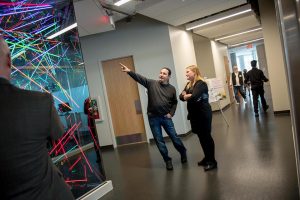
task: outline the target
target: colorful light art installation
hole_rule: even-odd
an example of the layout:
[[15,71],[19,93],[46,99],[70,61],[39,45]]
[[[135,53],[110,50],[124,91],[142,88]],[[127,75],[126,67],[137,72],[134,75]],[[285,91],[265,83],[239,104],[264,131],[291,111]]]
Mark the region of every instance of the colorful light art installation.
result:
[[83,111],[84,101],[89,95],[84,64],[80,47],[77,28],[72,29],[52,39],[46,38],[70,25],[76,23],[73,5],[71,0],[23,0],[19,1],[13,0],[2,0],[0,3],[0,34],[2,34],[9,45],[11,51],[13,67],[12,76],[12,82],[18,87],[25,89],[50,93],[54,96],[55,105],[59,112],[62,121],[65,127],[65,135],[57,141],[52,141],[49,145],[49,154],[54,162],[63,173],[66,181],[70,186],[75,197],[77,198],[101,184],[105,179],[104,173],[101,161],[96,155],[96,151],[99,151],[99,146],[96,135],[91,130],[88,126],[87,117]]

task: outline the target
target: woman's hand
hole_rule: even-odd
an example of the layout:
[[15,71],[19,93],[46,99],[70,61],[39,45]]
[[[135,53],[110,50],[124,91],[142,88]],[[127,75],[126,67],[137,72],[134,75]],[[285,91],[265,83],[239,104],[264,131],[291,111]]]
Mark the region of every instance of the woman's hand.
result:
[[169,112],[167,115],[164,116],[167,118],[172,118],[172,116]]
[[188,100],[192,95],[193,94],[187,94],[183,95],[184,100]]

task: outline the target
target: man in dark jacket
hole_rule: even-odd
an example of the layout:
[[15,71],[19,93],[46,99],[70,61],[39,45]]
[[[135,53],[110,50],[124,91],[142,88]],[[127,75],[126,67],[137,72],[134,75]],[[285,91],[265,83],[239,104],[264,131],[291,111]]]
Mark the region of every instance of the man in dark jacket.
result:
[[167,170],[173,170],[172,160],[168,154],[168,150],[164,141],[161,127],[163,127],[166,132],[169,136],[173,143],[175,148],[181,155],[181,162],[186,164],[187,160],[186,153],[186,149],[177,134],[173,123],[172,118],[174,116],[177,105],[177,97],[175,88],[169,83],[169,79],[172,71],[168,68],[162,68],[159,76],[159,80],[154,80],[146,78],[136,73],[131,71],[128,67],[120,63],[122,66],[122,71],[127,72],[129,76],[142,85],[148,90],[148,106],[147,111],[149,123],[154,139],[159,150],[163,158],[166,163]]
[[73,200],[74,198],[70,190],[66,184],[60,171],[54,165],[48,154],[47,143],[48,139],[52,139],[56,140],[63,135],[64,130],[56,110],[53,104],[53,99],[51,94],[32,91],[23,90],[14,86],[9,82],[11,71],[11,60],[9,48],[0,34],[0,128],[1,132],[0,145],[0,164],[1,195],[1,199],[20,200]]
[[266,102],[265,98],[264,97],[264,82],[268,82],[268,78],[266,78],[262,70],[258,69],[257,70],[256,64],[257,66],[257,62],[256,60],[252,60],[251,63],[252,69],[248,72],[247,73],[247,77],[245,78],[245,82],[246,84],[249,80],[251,84],[252,95],[253,97],[253,101],[254,107],[255,117],[258,117],[259,116],[258,111],[258,97],[260,96],[261,101],[263,109],[266,112],[269,107]]

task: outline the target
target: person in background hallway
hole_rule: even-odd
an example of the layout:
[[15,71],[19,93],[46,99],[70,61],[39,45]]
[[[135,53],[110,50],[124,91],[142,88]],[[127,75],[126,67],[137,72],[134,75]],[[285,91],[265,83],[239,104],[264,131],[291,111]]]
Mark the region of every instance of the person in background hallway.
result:
[[239,92],[241,95],[244,99],[244,103],[247,103],[245,94],[243,88],[244,80],[243,75],[241,71],[238,71],[238,67],[236,66],[234,66],[233,69],[233,73],[231,74],[230,85],[233,85],[233,88],[236,101],[236,104],[239,104],[240,102],[240,98],[238,94]]
[[94,116],[98,113],[94,113],[96,112],[93,108],[91,104],[91,98],[89,97],[85,99],[84,104],[84,112],[87,116],[88,120],[88,124],[89,130],[92,135],[93,139],[94,147],[96,154],[96,162],[100,163],[101,159],[99,151],[99,147],[98,138],[97,134],[95,121]]
[[247,76],[245,80],[245,82],[246,84],[249,80],[251,84],[251,88],[253,99],[253,103],[254,107],[255,117],[257,117],[259,116],[258,111],[258,97],[260,96],[261,101],[263,109],[266,112],[269,107],[266,102],[265,98],[264,97],[264,82],[268,82],[268,78],[266,78],[263,72],[259,69],[257,69],[256,64],[257,66],[257,62],[256,60],[252,60],[251,63],[252,68],[248,73],[247,71]]
[[166,163],[167,170],[173,170],[172,160],[169,156],[167,147],[163,138],[162,131],[161,127],[163,127],[173,143],[174,146],[181,156],[181,163],[187,163],[186,149],[180,138],[178,136],[175,129],[172,119],[175,113],[177,105],[177,100],[176,91],[174,87],[169,82],[171,74],[171,70],[165,67],[160,70],[159,80],[154,80],[146,78],[136,73],[131,71],[128,67],[120,63],[122,66],[122,71],[125,72],[136,81],[145,87],[148,91],[148,104],[147,111],[149,123],[154,139],[159,150],[163,158]]
[[188,119],[190,122],[193,133],[197,134],[205,156],[198,164],[200,166],[204,166],[204,170],[207,171],[217,168],[217,162],[215,159],[215,146],[214,141],[211,135],[212,111],[209,102],[208,86],[201,76],[198,66],[192,65],[186,68],[186,75],[188,82],[179,97],[183,101],[187,101]]
[[[247,90],[248,92],[249,97],[251,97],[250,90],[250,84],[251,86],[250,81],[248,81],[248,82],[244,84],[244,87],[245,95],[247,95]],[[244,69],[243,72],[244,79],[246,79],[248,75],[247,74],[247,69]]]
[[10,51],[3,37],[0,34],[0,123],[1,136],[0,141],[0,167],[1,193],[1,199],[20,200],[73,200],[74,198],[70,190],[66,184],[60,171],[56,168],[48,154],[47,143],[48,139],[58,140],[63,134],[64,130],[56,110],[53,104],[53,99],[51,94],[19,89],[10,83],[11,63]]

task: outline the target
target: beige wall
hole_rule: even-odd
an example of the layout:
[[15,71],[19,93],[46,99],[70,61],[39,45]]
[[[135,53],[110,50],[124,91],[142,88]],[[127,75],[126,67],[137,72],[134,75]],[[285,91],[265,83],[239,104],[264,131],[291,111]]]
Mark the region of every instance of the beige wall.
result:
[[[221,108],[222,108],[230,104],[230,100],[227,82],[225,66],[224,57],[227,56],[229,60],[228,50],[227,46],[224,45],[218,42],[212,41],[211,42],[211,49],[213,57],[214,66],[215,70],[215,77],[221,80],[222,80],[225,91],[227,98],[224,99],[220,101],[220,104]],[[212,103],[212,109],[214,110],[218,110],[218,104],[217,106],[215,102],[213,105]]]
[[273,106],[273,111],[283,111],[290,110],[289,95],[287,85],[286,75],[284,65],[282,48],[278,25],[276,21],[276,18],[274,2],[273,0],[259,0],[259,6],[260,10],[261,20],[263,31],[264,41],[266,53],[270,83],[272,96]]
[[202,37],[198,35],[194,34],[193,37],[195,49],[195,51],[197,63],[201,71],[201,73],[203,77],[212,78],[216,77],[215,67],[214,65],[212,52],[211,43],[209,39]]

